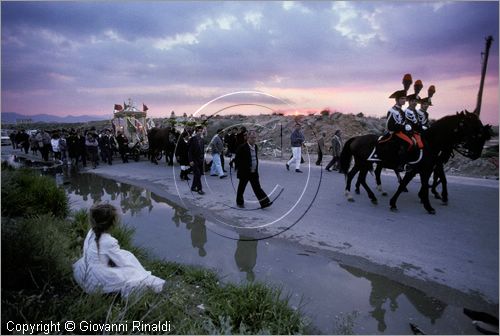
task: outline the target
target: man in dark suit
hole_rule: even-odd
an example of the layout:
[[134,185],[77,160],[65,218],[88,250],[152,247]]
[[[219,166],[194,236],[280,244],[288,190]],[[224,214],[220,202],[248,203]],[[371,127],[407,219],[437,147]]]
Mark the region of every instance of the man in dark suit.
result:
[[268,207],[272,204],[266,194],[262,189],[259,181],[258,168],[258,149],[256,143],[256,131],[249,131],[248,133],[247,142],[240,145],[236,152],[235,163],[237,171],[237,177],[239,180],[236,202],[239,208],[244,208],[244,191],[249,181],[255,194],[262,208]]
[[188,147],[188,156],[189,164],[193,170],[193,180],[191,190],[201,195],[205,194],[202,189],[201,178],[201,174],[203,170],[204,154],[204,144],[201,135],[203,131],[203,127],[198,125],[195,129],[197,133],[189,140]]

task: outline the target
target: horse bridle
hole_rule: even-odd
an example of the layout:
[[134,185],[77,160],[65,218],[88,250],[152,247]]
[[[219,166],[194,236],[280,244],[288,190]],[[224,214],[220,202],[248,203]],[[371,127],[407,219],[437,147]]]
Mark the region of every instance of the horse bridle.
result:
[[[473,156],[469,153],[471,152],[467,147],[466,149],[465,145],[467,141],[465,138],[464,140],[454,145],[453,150],[457,151],[457,152],[465,157],[470,158]],[[464,131],[464,122],[465,121],[461,120],[458,125],[458,127],[454,129],[454,132],[457,133]],[[469,134],[465,134],[466,137]]]
[[456,145],[452,148],[460,154],[466,157],[470,158],[469,154],[470,150],[464,147],[464,143],[460,143]]

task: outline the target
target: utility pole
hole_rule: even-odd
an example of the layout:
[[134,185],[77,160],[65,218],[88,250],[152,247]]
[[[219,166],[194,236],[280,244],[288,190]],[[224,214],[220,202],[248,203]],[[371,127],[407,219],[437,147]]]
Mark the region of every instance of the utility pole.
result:
[[280,123],[280,143],[281,159],[283,156],[283,136],[282,123]]
[[480,86],[478,94],[476,107],[474,111],[474,113],[478,115],[479,118],[479,116],[481,108],[483,91],[485,76],[486,72],[489,53],[490,48],[493,40],[493,38],[491,35],[486,38],[486,45],[484,53],[480,54],[482,55],[482,70],[481,75]]

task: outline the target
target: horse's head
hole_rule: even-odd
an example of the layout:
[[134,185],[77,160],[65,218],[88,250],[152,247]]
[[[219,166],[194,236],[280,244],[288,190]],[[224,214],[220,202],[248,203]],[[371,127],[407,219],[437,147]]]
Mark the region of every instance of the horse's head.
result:
[[459,153],[473,160],[478,159],[481,155],[485,142],[490,139],[492,134],[491,125],[483,125],[477,114],[466,111],[464,111],[457,113],[458,119],[457,129],[456,131],[459,135],[460,141],[455,148]]

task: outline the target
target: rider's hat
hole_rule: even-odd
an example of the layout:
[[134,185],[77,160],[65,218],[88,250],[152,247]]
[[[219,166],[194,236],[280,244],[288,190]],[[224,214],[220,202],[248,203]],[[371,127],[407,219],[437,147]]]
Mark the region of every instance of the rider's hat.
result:
[[431,85],[428,90],[428,97],[420,99],[419,99],[418,103],[420,104],[423,103],[427,103],[430,105],[428,106],[433,106],[431,99],[434,94],[435,94],[436,90],[434,85]]
[[416,94],[412,94],[407,96],[406,97],[407,101],[414,100],[419,100],[420,97]]
[[403,76],[402,84],[403,84],[405,92],[406,91],[408,91],[413,81],[412,78],[411,74],[408,73]]
[[399,90],[397,91],[396,91],[389,96],[389,98],[395,98],[397,99],[406,97],[406,91],[404,90]]
[[418,100],[419,105],[420,104],[425,103],[429,104],[429,106],[433,106],[432,102],[431,101],[430,97],[424,97],[426,98],[422,98]]

